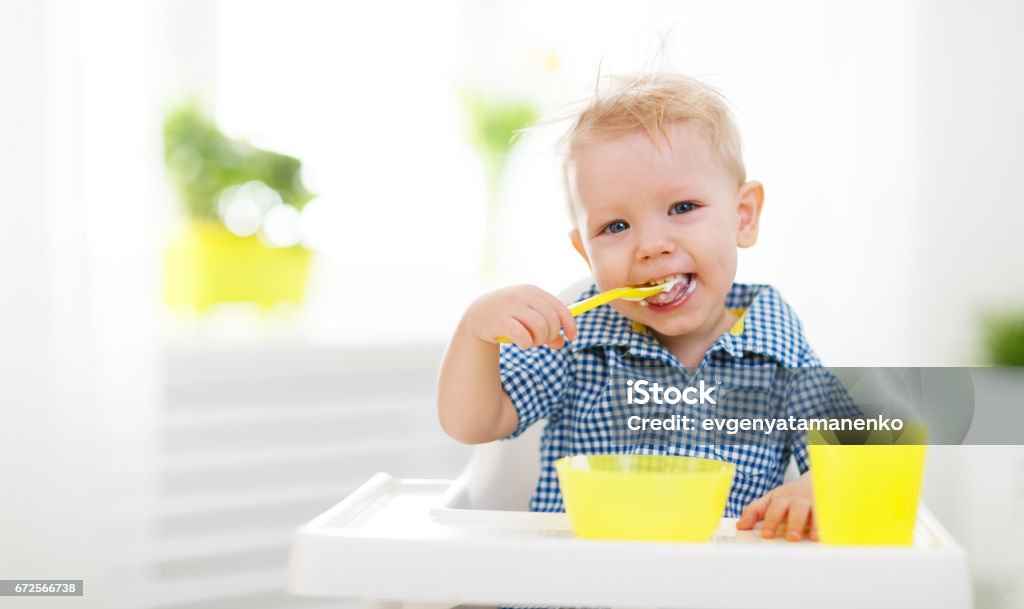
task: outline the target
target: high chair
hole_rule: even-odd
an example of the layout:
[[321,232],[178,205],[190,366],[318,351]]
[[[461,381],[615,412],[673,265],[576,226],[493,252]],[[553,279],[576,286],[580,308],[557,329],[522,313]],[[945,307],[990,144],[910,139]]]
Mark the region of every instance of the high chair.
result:
[[[922,504],[919,509],[913,547],[844,547],[761,538],[757,531],[736,531],[734,518],[723,518],[714,539],[705,543],[685,543],[581,540],[574,536],[564,513],[528,513],[528,503],[539,476],[541,424],[537,424],[515,439],[476,446],[465,469],[455,480],[399,479],[380,472],[332,508],[298,529],[291,550],[287,590],[299,595],[360,598],[365,606],[378,608],[423,607],[438,609],[464,604],[616,607],[625,609],[664,608],[764,608],[901,609],[905,607],[972,608],[971,587],[964,552]],[[791,463],[788,478],[797,473]]]

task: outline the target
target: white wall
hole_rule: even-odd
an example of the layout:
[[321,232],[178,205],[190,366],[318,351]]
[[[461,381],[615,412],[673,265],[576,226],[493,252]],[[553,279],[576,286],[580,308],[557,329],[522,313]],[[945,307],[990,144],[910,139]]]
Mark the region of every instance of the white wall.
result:
[[[910,306],[914,361],[926,365],[963,365],[979,361],[979,313],[986,309],[1014,306],[1024,310],[1024,268],[1021,264],[1021,236],[1024,223],[1024,196],[1018,187],[1024,164],[1020,143],[1024,138],[1024,42],[1019,33],[1024,20],[1024,3],[1000,0],[977,2],[921,2],[917,9],[922,49],[921,98],[917,114],[919,135],[918,190],[912,237],[915,243]],[[1020,446],[987,446],[979,447],[932,447],[925,493],[927,501],[966,548],[974,572],[980,606],[1020,606],[1024,601],[1024,525],[1020,524],[1024,502],[1024,449]]]
[[[151,174],[158,151],[147,73],[151,75],[149,7],[131,2],[92,2],[86,12],[74,1],[16,1],[0,3],[0,188],[2,192],[0,234],[3,304],[0,314],[0,399],[3,409],[0,468],[6,485],[0,513],[4,551],[0,553],[0,570],[5,578],[84,579],[88,590],[80,606],[112,608],[137,606],[149,550],[145,517],[152,504],[157,393],[152,290],[146,289],[154,280],[150,216],[156,194]],[[68,599],[39,599],[39,607],[65,607]],[[123,26],[115,32],[102,25],[112,18]]]
[[922,97],[918,117],[920,128],[919,202],[914,217],[916,252],[914,280],[915,341],[927,365],[970,363],[977,356],[978,314],[982,308],[1013,306],[1024,309],[1024,270],[1021,237],[1024,224],[1024,195],[1019,186],[1024,160],[1020,144],[1024,137],[1024,40],[1019,33],[1024,20],[1024,3],[1002,0],[978,2],[922,2],[919,9],[922,46],[927,49],[922,66]]

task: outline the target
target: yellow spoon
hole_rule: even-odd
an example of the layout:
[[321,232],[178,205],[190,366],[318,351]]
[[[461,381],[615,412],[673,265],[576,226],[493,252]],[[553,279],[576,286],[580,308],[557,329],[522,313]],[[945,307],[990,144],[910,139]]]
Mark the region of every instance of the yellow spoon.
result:
[[[568,306],[569,311],[574,317],[604,304],[620,299],[639,301],[670,289],[681,280],[673,279],[653,286],[631,287],[621,287],[612,289]],[[511,339],[500,335],[496,340],[502,343],[513,343]]]

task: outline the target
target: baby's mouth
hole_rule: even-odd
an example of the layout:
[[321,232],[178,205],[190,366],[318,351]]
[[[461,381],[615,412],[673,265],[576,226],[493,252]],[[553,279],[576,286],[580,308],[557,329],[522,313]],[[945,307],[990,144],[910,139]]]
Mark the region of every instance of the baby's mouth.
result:
[[671,281],[676,282],[670,289],[664,291],[640,301],[641,306],[655,305],[653,306],[664,306],[676,303],[689,295],[696,286],[696,282],[695,275],[691,273],[684,273],[667,277],[650,282],[649,285],[657,285]]

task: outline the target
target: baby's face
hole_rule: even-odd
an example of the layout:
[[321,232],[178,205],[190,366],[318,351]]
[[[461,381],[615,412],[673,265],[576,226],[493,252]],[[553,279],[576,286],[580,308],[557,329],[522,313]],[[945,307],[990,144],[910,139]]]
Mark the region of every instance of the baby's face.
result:
[[763,192],[756,182],[741,184],[714,154],[709,140],[696,123],[672,123],[666,131],[672,147],[663,140],[657,147],[645,131],[639,129],[614,139],[598,139],[584,144],[574,155],[568,170],[579,230],[572,231],[573,243],[590,265],[597,286],[603,291],[622,286],[638,286],[681,275],[683,279],[675,288],[643,303],[619,300],[611,304],[622,314],[647,326],[659,337],[701,337],[715,332],[725,316],[724,301],[736,274],[737,246],[748,247],[755,242]]

